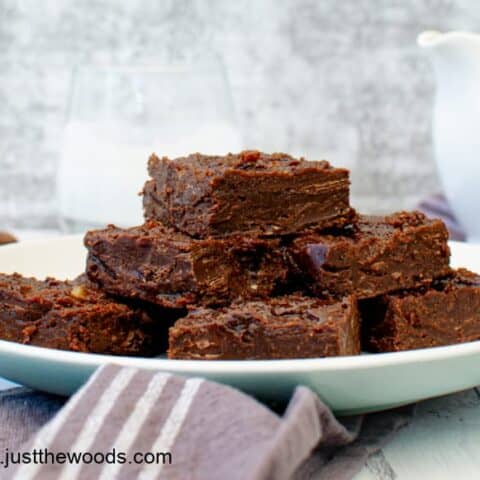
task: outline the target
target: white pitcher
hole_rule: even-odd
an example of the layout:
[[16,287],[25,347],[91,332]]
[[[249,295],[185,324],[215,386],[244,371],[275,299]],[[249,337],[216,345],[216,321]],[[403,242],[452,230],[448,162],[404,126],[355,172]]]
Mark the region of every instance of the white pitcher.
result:
[[444,190],[453,210],[466,232],[468,241],[480,242],[480,35],[464,32],[456,32],[442,33],[434,31],[426,31],[419,35],[417,42],[429,55],[433,63],[437,86],[433,120],[433,135],[435,156]]

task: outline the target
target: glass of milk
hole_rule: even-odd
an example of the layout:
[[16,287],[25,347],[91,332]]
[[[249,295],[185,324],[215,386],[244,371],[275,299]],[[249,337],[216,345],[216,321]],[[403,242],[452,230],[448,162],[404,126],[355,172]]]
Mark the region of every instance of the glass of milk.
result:
[[73,75],[69,113],[64,135],[62,154],[57,177],[58,198],[61,224],[65,231],[80,231],[113,223],[124,227],[143,223],[142,203],[139,194],[147,177],[147,161],[150,153],[173,158],[195,152],[219,154],[241,150],[242,142],[234,117],[231,95],[224,70],[218,60],[209,57],[190,63],[161,66],[109,66],[93,65],[77,67]]

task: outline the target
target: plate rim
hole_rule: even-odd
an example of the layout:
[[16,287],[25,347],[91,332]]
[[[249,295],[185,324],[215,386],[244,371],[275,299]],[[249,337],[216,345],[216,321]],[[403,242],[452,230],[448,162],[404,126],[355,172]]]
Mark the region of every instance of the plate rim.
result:
[[87,366],[98,366],[109,363],[122,365],[135,368],[146,368],[174,371],[179,373],[183,371],[188,372],[227,374],[250,374],[307,372],[316,371],[331,372],[341,370],[357,370],[370,369],[424,362],[431,362],[469,356],[480,353],[480,340],[461,344],[398,352],[319,358],[282,359],[274,360],[182,360],[145,357],[131,357],[78,352],[52,349],[0,340],[0,350],[14,355],[45,360],[55,363],[72,364]]

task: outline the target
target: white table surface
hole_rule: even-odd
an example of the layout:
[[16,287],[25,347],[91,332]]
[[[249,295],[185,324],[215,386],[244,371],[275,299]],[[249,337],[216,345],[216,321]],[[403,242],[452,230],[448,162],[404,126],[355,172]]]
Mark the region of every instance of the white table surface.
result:
[[[445,480],[449,479],[468,480],[480,480],[480,390],[472,389],[464,392],[426,401],[419,404],[416,411],[409,424],[398,432],[382,450],[370,458],[361,472],[356,476],[355,480]],[[58,235],[56,231],[15,231],[16,236],[20,239],[35,238]],[[16,386],[8,381],[0,378],[0,390]]]
[[419,404],[415,415],[408,426],[398,432],[388,444],[377,454],[371,457],[362,471],[356,476],[354,480],[391,480],[395,479],[416,480],[432,479],[437,480],[456,479],[461,480],[480,479],[480,391],[476,388],[461,393],[426,401]]

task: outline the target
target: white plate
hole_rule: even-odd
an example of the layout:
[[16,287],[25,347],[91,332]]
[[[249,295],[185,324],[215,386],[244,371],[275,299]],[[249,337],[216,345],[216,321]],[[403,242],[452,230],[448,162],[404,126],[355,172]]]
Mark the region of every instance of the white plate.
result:
[[[53,393],[69,395],[81,386],[98,365],[110,363],[187,375],[202,376],[238,387],[261,398],[277,401],[287,399],[295,385],[307,385],[314,390],[339,414],[355,413],[383,409],[465,389],[480,384],[480,342],[407,352],[332,358],[265,361],[186,361],[105,356],[52,350],[0,341],[0,375],[15,382]],[[8,273],[14,272],[41,277],[48,275],[64,278],[73,277],[84,269],[85,255],[81,237],[73,236],[41,241],[25,242],[0,248],[0,271]],[[452,243],[453,265],[467,267],[480,272],[480,246]]]

